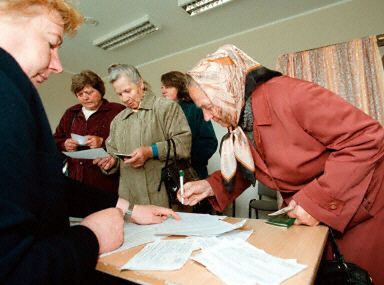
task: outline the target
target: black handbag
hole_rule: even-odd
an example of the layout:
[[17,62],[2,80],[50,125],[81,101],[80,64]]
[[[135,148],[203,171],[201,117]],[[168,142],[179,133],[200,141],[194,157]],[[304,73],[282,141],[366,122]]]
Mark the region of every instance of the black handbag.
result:
[[331,244],[334,256],[333,260],[323,260],[321,261],[317,276],[315,281],[315,285],[373,285],[373,282],[368,272],[354,263],[345,262],[344,258],[340,252],[335,239],[333,231],[330,227],[329,230],[329,240]]
[[[164,183],[166,189],[169,202],[169,207],[177,201],[177,192],[180,187],[180,180],[179,171],[182,170],[184,171],[184,182],[194,181],[199,179],[197,172],[193,168],[188,160],[184,159],[178,160],[176,158],[176,147],[175,143],[173,139],[167,139],[167,154],[165,164],[161,171],[161,177],[158,189],[160,192],[162,183]],[[173,159],[170,158],[171,144],[173,147]]]

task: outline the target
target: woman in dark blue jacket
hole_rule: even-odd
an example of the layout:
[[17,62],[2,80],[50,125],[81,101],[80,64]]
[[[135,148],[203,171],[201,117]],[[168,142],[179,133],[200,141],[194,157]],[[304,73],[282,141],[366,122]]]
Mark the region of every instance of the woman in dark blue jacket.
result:
[[[56,148],[46,114],[35,87],[46,81],[51,73],[59,73],[63,71],[58,52],[65,33],[73,33],[81,21],[81,16],[64,0],[15,0],[11,1],[0,1],[0,56],[0,131],[2,135],[0,142],[0,174],[0,284],[56,284],[113,284],[109,277],[103,282],[95,270],[98,254],[118,248],[123,241],[124,212],[132,210],[131,220],[139,222],[135,217],[151,218],[144,223],[155,221],[159,222],[173,212],[167,209],[132,204],[113,193],[98,191],[65,177],[61,172],[61,158]],[[80,225],[69,227],[69,215],[84,218]]]

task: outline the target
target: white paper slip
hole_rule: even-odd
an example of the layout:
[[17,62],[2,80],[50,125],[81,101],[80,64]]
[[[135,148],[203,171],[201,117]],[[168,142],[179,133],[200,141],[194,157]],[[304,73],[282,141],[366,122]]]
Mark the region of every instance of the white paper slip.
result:
[[177,240],[159,240],[147,245],[138,253],[125,264],[121,268],[121,270],[160,270],[165,271],[178,270],[185,264],[192,252],[193,246],[193,241],[185,239],[179,239]]
[[87,137],[86,136],[82,136],[74,133],[71,133],[71,138],[77,142],[78,144],[82,146],[86,145],[87,139]]
[[292,206],[289,206],[282,208],[279,210],[272,213],[269,213],[268,216],[275,216],[287,213],[292,210],[293,210],[295,206],[294,205],[290,205]]
[[241,222],[235,224],[231,224],[220,220],[220,216],[213,216],[205,214],[181,213],[177,213],[181,216],[181,220],[168,219],[159,225],[157,230],[157,234],[162,235],[171,235],[194,236],[214,236],[218,235],[240,228],[245,224],[246,220],[242,220]]
[[70,152],[63,152],[66,156],[77,159],[93,159],[107,157],[109,154],[102,148],[96,148],[94,149],[90,149],[78,151]]

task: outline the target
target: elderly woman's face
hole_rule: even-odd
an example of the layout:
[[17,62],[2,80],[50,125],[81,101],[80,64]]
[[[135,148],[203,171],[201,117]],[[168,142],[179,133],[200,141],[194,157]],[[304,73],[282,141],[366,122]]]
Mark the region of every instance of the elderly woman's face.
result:
[[98,109],[102,103],[102,97],[99,91],[88,84],[84,86],[84,88],[75,94],[80,103],[85,109],[93,111]]
[[226,119],[227,117],[219,107],[214,105],[208,97],[199,87],[195,85],[192,85],[188,87],[190,97],[198,107],[202,109],[205,121],[208,121],[212,119],[214,121],[224,127],[227,128],[231,126],[230,121]]
[[123,104],[132,109],[138,109],[141,101],[144,95],[144,83],[141,81],[137,84],[134,83],[129,79],[125,76],[120,76],[117,80],[112,83],[112,85],[116,93],[119,97]]

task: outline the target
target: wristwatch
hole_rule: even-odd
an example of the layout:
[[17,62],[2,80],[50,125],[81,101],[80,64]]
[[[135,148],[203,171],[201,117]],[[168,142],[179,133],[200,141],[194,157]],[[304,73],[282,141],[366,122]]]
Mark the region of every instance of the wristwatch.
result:
[[133,212],[133,207],[134,209],[135,204],[130,202],[127,210],[124,215],[125,218],[129,221],[130,221],[130,218]]

